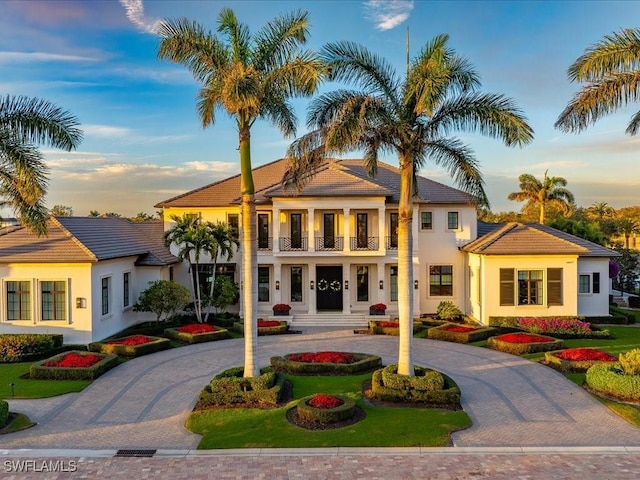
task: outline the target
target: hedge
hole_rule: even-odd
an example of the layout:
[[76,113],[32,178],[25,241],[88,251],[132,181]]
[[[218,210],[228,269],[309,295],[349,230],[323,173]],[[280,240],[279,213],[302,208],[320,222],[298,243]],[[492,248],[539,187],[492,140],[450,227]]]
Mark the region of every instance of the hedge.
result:
[[169,328],[164,330],[164,335],[172,339],[186,343],[193,344],[206,342],[219,340],[229,338],[228,330],[224,329],[218,329],[215,331],[195,334],[191,333],[178,331],[177,328]]
[[[165,338],[149,336],[153,341],[137,345],[133,345],[113,344],[108,342],[113,340],[89,343],[88,347],[89,351],[112,355],[117,355],[127,357],[136,357],[161,351],[170,348],[170,341]],[[129,337],[123,337],[115,340],[123,340]]]
[[[31,365],[30,370],[30,378],[35,379],[64,380],[94,380],[110,369],[114,367],[118,364],[118,357],[114,355],[97,354],[104,357],[104,358],[90,367],[81,368],[48,367],[43,365],[50,361],[54,362],[62,359],[68,352],[64,352]],[[80,355],[86,355],[88,352],[80,351],[72,351]]]
[[3,400],[0,400],[0,428],[3,428],[8,423],[9,413],[9,403]]
[[285,379],[283,375],[279,375],[269,367],[261,368],[259,377],[242,377],[244,367],[235,367],[221,373],[212,379],[199,394],[196,410],[216,406],[252,405],[260,407],[273,407],[278,403],[284,386]]
[[324,409],[310,406],[307,402],[317,395],[313,394],[299,400],[297,404],[297,412],[298,418],[304,422],[308,422],[318,424],[328,424],[335,423],[350,419],[354,416],[355,408],[355,400],[341,396],[335,396],[343,401],[343,404],[333,408]]
[[[435,380],[439,375],[442,380],[442,387],[439,389],[425,390],[420,390],[413,388],[395,388],[386,384],[384,378],[390,378],[397,369],[394,364],[384,368],[375,371],[372,376],[372,392],[375,398],[379,400],[400,403],[419,403],[429,406],[454,409],[461,409],[460,401],[461,397],[460,389],[450,377],[435,371],[418,366],[414,367],[415,371],[416,377],[404,377],[408,379],[414,378],[428,374],[429,378],[424,384],[440,384],[440,380]],[[411,384],[411,380],[399,384],[405,386]],[[385,373],[383,373],[385,369],[389,369],[389,367],[393,367]],[[413,380],[413,382],[419,382],[419,380]],[[430,373],[434,371],[436,375]],[[400,377],[396,373],[395,377]]]
[[487,347],[496,350],[515,355],[522,355],[561,349],[563,346],[563,341],[560,339],[553,339],[553,341],[547,342],[523,343],[514,343],[503,341],[498,337],[490,337],[487,342]]
[[[280,325],[272,327],[262,327],[258,328],[258,336],[274,335],[283,334],[287,333],[289,329],[289,325],[287,321],[280,321]],[[234,330],[240,333],[244,334],[244,324],[241,322],[234,322]]]
[[[382,335],[399,336],[399,327],[382,327],[378,325],[381,323],[388,323],[396,320],[382,320],[378,321],[374,320],[369,320],[369,329],[373,334]],[[414,334],[422,330],[424,327],[421,321],[413,321],[413,332]]]
[[622,373],[620,363],[606,363],[594,365],[587,370],[586,377],[586,382],[589,388],[596,393],[598,393],[624,401],[640,402],[640,375],[626,375]]
[[426,336],[430,339],[440,340],[461,343],[469,343],[484,340],[495,333],[495,328],[489,327],[481,327],[475,330],[467,332],[457,332],[445,330],[439,327],[445,327],[451,325],[458,326],[460,324],[446,323],[441,326],[429,328]]
[[381,357],[364,353],[350,353],[356,358],[356,362],[349,364],[327,363],[312,363],[292,361],[284,357],[277,356],[271,357],[270,362],[271,366],[276,370],[280,372],[295,374],[339,375],[351,375],[369,371],[381,367],[382,363]]
[[0,334],[0,363],[11,363],[32,361],[40,358],[44,355],[50,354],[53,350],[61,348],[63,344],[63,335],[59,334]]

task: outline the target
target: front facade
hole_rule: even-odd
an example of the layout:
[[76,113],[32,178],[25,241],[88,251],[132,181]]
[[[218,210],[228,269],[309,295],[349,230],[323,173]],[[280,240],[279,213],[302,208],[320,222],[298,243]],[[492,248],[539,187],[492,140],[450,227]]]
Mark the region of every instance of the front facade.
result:
[[[397,280],[397,237],[399,176],[396,168],[381,163],[375,178],[369,177],[359,160],[332,161],[322,167],[300,193],[284,190],[280,184],[286,161],[281,160],[254,169],[258,262],[258,316],[271,316],[273,304],[289,303],[294,322],[307,319],[319,325],[338,317],[364,322],[372,304],[383,303],[387,306],[386,315],[393,317],[397,314],[398,285]],[[590,249],[559,238],[548,228],[545,235],[568,247],[556,253],[546,252],[536,256],[516,248],[507,255],[496,256],[464,247],[478,241],[476,208],[470,196],[457,190],[420,177],[413,218],[414,315],[434,313],[440,301],[451,301],[476,320],[487,324],[490,316],[569,315],[608,315],[608,258],[613,252],[603,248],[591,256]],[[235,176],[156,204],[164,211],[165,229],[171,228],[171,215],[198,214],[205,221],[222,221],[239,227],[239,179]],[[516,277],[532,270],[536,276],[542,264],[546,283],[560,268],[562,277],[562,304],[554,305],[537,297],[525,308],[515,296],[511,307],[501,303],[496,279],[508,266]],[[239,283],[241,252],[237,252],[229,264],[218,258],[220,273],[226,273]],[[585,288],[582,270],[589,271],[591,285],[597,285],[598,292],[589,296],[578,295],[579,288]],[[211,277],[211,265],[204,260],[200,270],[203,281]],[[181,282],[189,284],[187,271],[183,266]]]

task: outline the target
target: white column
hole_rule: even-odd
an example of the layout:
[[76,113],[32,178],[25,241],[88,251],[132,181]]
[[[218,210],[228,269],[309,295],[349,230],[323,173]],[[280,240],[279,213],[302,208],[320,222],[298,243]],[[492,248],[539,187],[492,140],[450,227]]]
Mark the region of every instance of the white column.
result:
[[[282,279],[282,265],[278,263],[274,263],[273,265],[274,287],[273,304],[280,303],[287,303],[282,301],[282,290],[284,286]],[[280,287],[277,291],[275,288],[275,282],[279,282]]]
[[273,241],[272,250],[274,253],[279,251],[280,220],[280,209],[276,208],[272,208],[272,237]]
[[[418,240],[420,220],[420,214],[419,209],[415,208],[414,209],[412,220],[412,232],[413,244],[412,253],[418,255],[419,251],[419,244]],[[416,278],[418,277],[413,277]]]
[[419,288],[416,290],[413,284],[410,288],[414,289],[413,302],[413,312],[414,318],[420,314],[420,306],[421,292],[426,291],[427,285],[424,284],[422,278],[428,278],[425,271],[425,276],[421,278],[421,268],[420,261],[419,257],[415,256],[412,263],[413,265],[413,273],[414,283],[417,279]]
[[[377,262],[377,276],[378,280],[375,287],[378,293],[377,295],[378,301],[373,303],[386,303],[387,299],[386,296],[386,292],[390,290],[390,285],[388,285],[389,281],[385,277],[385,266],[384,262]],[[380,289],[379,286],[380,281],[384,282],[383,283],[383,289]]]
[[[303,285],[303,291],[305,288],[308,293],[308,314],[317,314],[316,288],[317,290],[316,267],[315,263],[308,263],[308,270],[307,275],[308,277],[306,286]],[[313,290],[310,289],[310,282],[313,281],[315,285]]]
[[385,230],[386,220],[385,216],[386,210],[384,205],[378,208],[378,251],[385,255],[386,251],[386,228]]
[[344,208],[343,211],[343,251],[350,251],[350,208]]
[[[343,279],[342,283],[343,299],[343,314],[351,314],[351,289],[356,283],[351,281],[351,263],[343,263]],[[344,289],[345,281],[349,281],[349,290]]]
[[308,252],[314,252],[315,250],[315,208],[309,208],[308,211]]

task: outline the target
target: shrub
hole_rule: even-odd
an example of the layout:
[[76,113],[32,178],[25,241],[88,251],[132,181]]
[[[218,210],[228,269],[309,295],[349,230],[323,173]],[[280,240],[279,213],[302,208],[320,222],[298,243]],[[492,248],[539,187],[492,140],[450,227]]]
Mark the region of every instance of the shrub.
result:
[[175,340],[190,344],[200,343],[224,339],[228,337],[228,332],[226,329],[216,328],[206,324],[189,324],[184,326],[175,328],[169,328],[164,330],[164,335]]
[[321,394],[315,394],[310,396],[302,398],[297,404],[297,414],[300,420],[306,423],[324,425],[338,422],[352,418],[355,410],[355,401],[346,397]]
[[629,306],[632,308],[640,308],[640,297],[636,296],[629,296],[628,299]]
[[487,347],[496,350],[516,355],[520,355],[562,349],[563,341],[558,339],[529,334],[515,333],[497,336],[490,337],[487,342]]
[[[289,329],[289,325],[287,321],[262,321],[265,322],[271,322],[267,324],[263,323],[263,325],[270,325],[268,326],[260,326],[261,322],[258,322],[258,334],[259,336],[283,334],[287,333]],[[240,322],[234,322],[234,330],[240,333],[244,333],[244,323]]]
[[370,371],[380,367],[382,363],[381,357],[362,353],[350,353],[353,357],[355,361],[352,363],[326,363],[309,362],[292,360],[292,358],[301,358],[297,355],[305,355],[303,354],[288,354],[283,357],[277,356],[271,357],[270,362],[272,367],[277,371],[295,374],[337,375],[350,375]]
[[[30,378],[37,379],[64,380],[93,380],[118,364],[118,359],[116,355],[95,354],[79,351],[71,351],[62,353],[45,360],[32,364],[30,368]],[[71,367],[71,368],[52,366],[46,364],[53,365],[63,360],[67,354],[83,356],[96,355],[102,359],[88,367]]]
[[134,306],[134,311],[151,312],[155,313],[157,321],[166,320],[182,309],[189,303],[191,296],[189,290],[184,286],[173,281],[159,280],[149,282],[149,287],[141,293],[137,302]]
[[244,367],[236,367],[222,372],[212,379],[210,383],[200,393],[196,407],[198,410],[214,406],[252,405],[259,407],[273,407],[278,403],[285,381],[284,376],[277,374],[271,367],[265,367],[260,370],[261,375],[257,377],[243,377]]
[[592,348],[574,348],[564,350],[545,352],[545,363],[549,366],[554,368],[562,372],[586,372],[592,366],[604,362],[615,362],[617,359],[605,352]]
[[[170,341],[165,338],[150,336],[133,335],[131,336],[106,341],[89,343],[88,347],[89,351],[123,356],[128,357],[135,357],[153,353],[170,348]],[[141,337],[151,339],[148,342],[136,344],[136,340],[132,340],[132,336],[136,338]]]
[[415,367],[415,376],[401,375],[397,374],[397,365],[390,365],[382,369],[382,379],[385,386],[389,388],[400,390],[408,390],[429,391],[442,389],[444,385],[444,378],[440,372],[420,367]]
[[463,313],[453,302],[449,301],[441,301],[437,307],[436,312],[436,316],[441,319],[448,321],[461,318]]
[[[371,333],[379,335],[386,335],[399,336],[399,321],[381,321],[369,320],[369,329]],[[414,334],[423,329],[423,324],[419,321],[415,322],[414,320],[412,330]]]
[[0,399],[0,428],[3,428],[8,423],[9,413],[9,407],[8,402],[5,401]]
[[604,363],[594,365],[587,370],[586,377],[587,386],[593,391],[597,393],[625,401],[640,402],[640,375],[627,375],[623,373],[620,363]]
[[640,375],[640,349],[634,349],[625,353],[621,353],[619,357],[620,366],[622,370],[625,375]]
[[491,335],[495,333],[495,329],[490,327],[475,327],[463,326],[458,324],[446,323],[446,324],[428,329],[427,334],[428,338],[432,339],[462,343],[469,343],[486,339]]
[[273,305],[273,312],[276,313],[287,313],[291,310],[291,306],[287,304],[281,303]]
[[0,363],[11,363],[31,361],[42,357],[43,355],[50,354],[53,350],[61,348],[63,343],[63,335],[49,334],[0,334]]

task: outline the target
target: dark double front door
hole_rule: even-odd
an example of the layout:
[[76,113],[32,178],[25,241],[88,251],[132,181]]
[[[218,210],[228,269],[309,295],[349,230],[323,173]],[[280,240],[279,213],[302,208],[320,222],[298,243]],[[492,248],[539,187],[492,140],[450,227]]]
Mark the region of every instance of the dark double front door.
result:
[[317,303],[316,307],[318,312],[325,311],[342,311],[343,307],[343,295],[342,266],[316,266],[316,295]]

